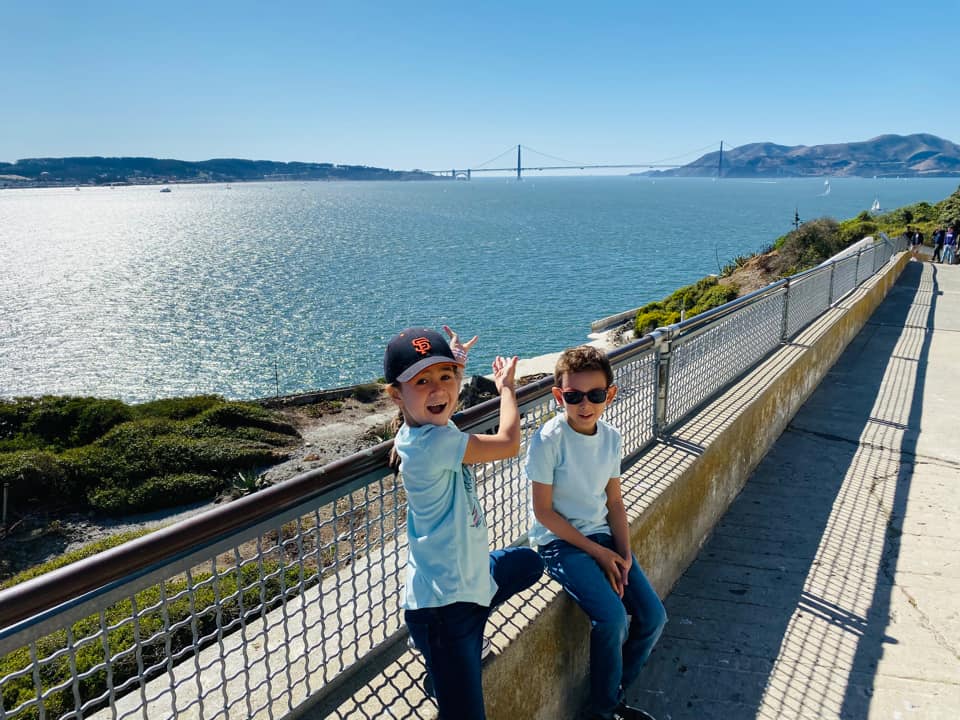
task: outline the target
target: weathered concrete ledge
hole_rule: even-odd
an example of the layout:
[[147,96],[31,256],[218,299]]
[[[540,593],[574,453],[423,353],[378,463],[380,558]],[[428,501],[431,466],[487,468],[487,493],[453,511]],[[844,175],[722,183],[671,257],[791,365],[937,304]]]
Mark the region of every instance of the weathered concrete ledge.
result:
[[[632,544],[650,580],[664,597],[694,557],[750,474],[830,368],[872,315],[909,261],[909,255],[903,253],[872,278],[769,357],[709,405],[650,448],[624,473],[623,486],[631,527]],[[496,612],[491,623],[497,628],[493,638],[497,654],[486,664],[484,679],[487,714],[491,720],[560,720],[574,717],[585,696],[589,628],[584,616],[553,581],[545,581]]]

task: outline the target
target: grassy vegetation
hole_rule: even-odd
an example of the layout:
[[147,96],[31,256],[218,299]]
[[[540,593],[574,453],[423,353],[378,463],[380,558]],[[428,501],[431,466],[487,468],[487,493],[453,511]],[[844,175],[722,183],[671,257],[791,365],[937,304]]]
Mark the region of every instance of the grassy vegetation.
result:
[[9,501],[12,512],[67,506],[115,514],[157,509],[213,497],[238,473],[267,466],[286,458],[285,450],[296,438],[296,430],[277,415],[253,404],[226,401],[215,395],[162,400],[130,406],[119,401],[94,398],[45,396],[0,402],[0,484],[9,483]]
[[638,336],[649,332],[656,328],[679,322],[681,318],[681,311],[685,311],[685,317],[688,318],[730,301],[738,296],[738,288],[734,285],[720,285],[717,278],[712,276],[701,279],[694,284],[682,287],[663,300],[647,304],[638,310],[634,323],[635,331]]
[[48,561],[34,566],[15,575],[0,583],[0,590],[5,589],[73,563],[117,546],[153,531],[152,529],[140,529],[121,533],[89,543],[78,549],[61,555]]
[[[225,574],[193,573],[192,590],[185,579],[177,579],[147,589],[136,594],[135,599],[120,601],[105,610],[106,643],[110,652],[110,670],[114,687],[139,674],[136,654],[125,651],[135,646],[135,632],[141,640],[144,667],[158,666],[155,675],[166,671],[167,637],[174,655],[193,645],[193,623],[203,646],[216,642],[218,631],[226,634],[240,627],[241,617],[260,613],[262,585],[268,608],[281,604],[284,589],[296,588],[301,579],[298,567],[281,568],[279,562],[265,562],[261,566],[254,562]],[[95,615],[72,624],[69,638],[66,630],[43,637],[36,643],[38,658],[50,658],[68,646],[68,639],[75,649],[80,699],[85,702],[104,693],[107,685],[107,669],[103,666],[106,658],[99,615]],[[59,685],[66,685],[43,701],[47,717],[57,717],[73,709],[75,700],[69,680],[73,675],[68,654],[61,653],[43,665],[41,678],[44,690]],[[4,684],[2,705],[9,710],[37,696],[32,675],[28,674]],[[31,666],[30,650],[25,646],[0,658],[0,678]],[[35,720],[41,716],[35,707],[10,716],[13,720]],[[132,619],[135,601],[139,614],[135,630]],[[309,587],[320,580],[317,574],[305,581]],[[209,610],[194,615],[192,607]],[[220,612],[212,610],[218,597]],[[162,596],[167,599],[165,611],[161,603]],[[192,616],[192,623],[182,621]]]

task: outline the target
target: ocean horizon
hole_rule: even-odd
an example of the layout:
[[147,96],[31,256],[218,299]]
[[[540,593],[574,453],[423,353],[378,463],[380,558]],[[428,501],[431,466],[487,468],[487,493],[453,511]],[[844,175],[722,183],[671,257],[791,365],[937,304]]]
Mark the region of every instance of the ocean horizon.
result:
[[0,397],[64,394],[115,397],[130,402],[202,393],[247,399],[374,381],[382,374],[382,347],[401,327],[449,325],[465,334],[481,336],[467,372],[485,372],[494,355],[540,356],[585,341],[591,321],[648,303],[721,268],[735,258],[761,251],[791,229],[795,211],[803,222],[824,216],[846,220],[880,201],[884,210],[920,201],[939,202],[957,189],[956,178],[901,179],[830,178],[825,192],[824,178],[761,180],[590,176],[476,179],[469,182],[293,182],[173,185],[167,194],[152,186],[0,190]]

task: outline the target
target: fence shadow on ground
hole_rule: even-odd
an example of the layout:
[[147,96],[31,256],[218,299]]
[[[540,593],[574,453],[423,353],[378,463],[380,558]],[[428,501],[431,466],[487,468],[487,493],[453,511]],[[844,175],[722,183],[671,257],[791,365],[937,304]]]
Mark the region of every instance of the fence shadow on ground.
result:
[[873,317],[853,341],[762,462],[666,601],[670,621],[657,649],[627,697],[658,717],[676,720],[720,718],[865,717],[873,694],[873,681],[880,658],[896,638],[888,635],[892,585],[899,549],[899,521],[904,515],[910,487],[937,290],[935,270],[932,283],[923,280],[923,264],[911,262]]

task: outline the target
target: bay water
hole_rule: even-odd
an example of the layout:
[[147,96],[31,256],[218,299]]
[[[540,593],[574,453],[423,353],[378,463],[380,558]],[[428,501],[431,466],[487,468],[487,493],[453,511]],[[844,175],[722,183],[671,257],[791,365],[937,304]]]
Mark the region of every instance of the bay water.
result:
[[791,229],[796,211],[802,221],[828,215],[843,220],[869,208],[876,197],[885,209],[920,201],[937,202],[957,189],[957,179],[792,179],[780,181],[531,176],[523,181],[487,178],[468,182],[272,183],[176,185],[166,194],[155,187],[0,189],[0,397],[52,394],[83,394],[137,401],[199,393],[217,393],[230,398],[264,397],[376,380],[382,373],[382,352],[388,337],[406,325],[449,326],[480,338],[467,372],[485,372],[495,354],[538,355],[583,342],[593,320],[647,303],[719,269],[735,257],[757,252]]

